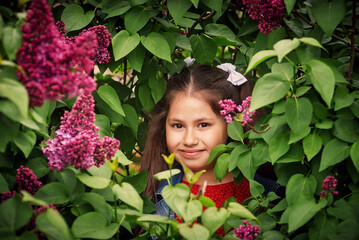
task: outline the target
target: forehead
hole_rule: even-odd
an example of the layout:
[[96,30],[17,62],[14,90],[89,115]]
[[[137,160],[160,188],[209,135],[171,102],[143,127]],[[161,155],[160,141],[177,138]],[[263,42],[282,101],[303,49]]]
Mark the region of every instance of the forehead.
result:
[[182,92],[175,95],[170,103],[169,108],[168,117],[173,117],[192,118],[194,117],[199,118],[214,117],[219,114],[214,112],[211,105],[205,95],[199,93],[193,94]]

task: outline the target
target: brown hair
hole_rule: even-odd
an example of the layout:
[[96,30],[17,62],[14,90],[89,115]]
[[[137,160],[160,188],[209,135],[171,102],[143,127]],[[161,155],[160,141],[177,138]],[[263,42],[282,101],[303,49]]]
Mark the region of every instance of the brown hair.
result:
[[221,99],[233,99],[238,106],[247,96],[251,95],[252,84],[248,81],[239,87],[237,87],[227,81],[228,73],[216,67],[204,65],[195,65],[190,67],[185,67],[179,74],[175,74],[168,80],[167,89],[162,99],[156,105],[151,113],[152,117],[150,124],[145,147],[141,163],[141,171],[148,170],[148,183],[143,195],[154,199],[156,190],[158,189],[160,182],[152,177],[157,173],[168,169],[166,162],[162,159],[162,154],[169,155],[166,144],[166,132],[165,127],[166,119],[171,101],[177,94],[182,92],[193,93],[200,93],[206,97],[214,112],[220,114],[221,107],[218,103]]

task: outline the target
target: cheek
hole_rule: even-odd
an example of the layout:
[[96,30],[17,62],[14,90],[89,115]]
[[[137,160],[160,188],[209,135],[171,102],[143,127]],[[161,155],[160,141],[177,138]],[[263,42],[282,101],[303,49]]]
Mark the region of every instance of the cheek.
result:
[[166,141],[167,147],[168,149],[171,153],[175,151],[176,141],[177,143],[176,135],[172,133],[174,132],[168,131],[166,131]]

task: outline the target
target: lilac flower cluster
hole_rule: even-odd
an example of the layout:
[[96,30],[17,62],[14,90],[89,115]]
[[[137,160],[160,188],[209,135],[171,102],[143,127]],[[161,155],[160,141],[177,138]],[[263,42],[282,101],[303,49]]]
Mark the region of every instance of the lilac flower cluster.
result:
[[326,198],[331,195],[338,195],[338,191],[334,191],[334,189],[337,185],[338,183],[336,178],[332,176],[327,176],[324,180],[322,185],[323,191],[321,191],[321,198]]
[[259,27],[260,32],[268,33],[280,26],[283,17],[285,12],[285,5],[283,0],[242,0],[244,6],[248,9],[248,13],[250,17],[254,20],[259,20],[259,24],[258,29]]
[[220,114],[225,117],[227,123],[232,123],[233,119],[238,121],[244,124],[249,123],[250,123],[254,120],[250,117],[252,117],[255,115],[255,111],[250,112],[249,109],[251,98],[251,96],[249,96],[244,100],[242,101],[241,105],[236,105],[234,101],[231,99],[219,100],[220,107],[224,109],[220,111]]
[[235,233],[233,236],[240,238],[242,240],[255,240],[258,235],[260,231],[260,229],[258,225],[252,225],[252,224],[250,221],[247,226],[247,222],[245,219],[243,222],[244,225],[240,225],[235,231]]
[[55,170],[59,171],[67,165],[72,165],[76,168],[87,169],[94,165],[99,166],[105,162],[105,158],[112,158],[119,147],[120,143],[117,139],[106,137],[100,140],[100,135],[96,132],[100,130],[95,124],[94,101],[92,94],[84,94],[79,96],[70,112],[66,111],[61,119],[61,127],[55,132],[56,136],[54,139],[47,139],[46,146],[42,148],[43,153],[47,156],[49,160],[48,165],[52,171]]
[[17,169],[16,182],[18,190],[18,191],[23,190],[24,190],[30,193],[31,194],[35,194],[42,186],[42,182],[38,181],[36,176],[31,169],[27,168],[26,168],[21,165],[20,168]]
[[95,34],[97,38],[98,46],[95,50],[95,53],[93,59],[95,62],[101,64],[108,63],[110,59],[110,54],[108,50],[109,49],[107,49],[111,42],[111,35],[108,31],[105,26],[101,25],[95,26],[88,29],[84,29],[79,35],[80,36],[69,37],[65,37],[65,31],[66,33],[65,24],[63,21],[59,21],[55,23],[58,29],[58,30],[66,43],[70,43],[75,42],[77,38],[89,32],[93,33]]
[[65,42],[54,23],[51,10],[46,0],[35,0],[30,4],[26,19],[25,24],[20,27],[23,34],[23,44],[17,52],[17,62],[25,72],[18,71],[18,77],[28,90],[31,106],[41,106],[44,100],[59,100],[66,96],[71,97],[82,94],[84,92],[92,92],[96,89],[96,84],[93,78],[89,75],[92,71],[94,67],[94,59],[95,50],[98,46],[95,34],[89,33],[81,38],[77,39],[71,44]]
[[16,182],[16,189],[17,191],[13,191],[5,192],[1,193],[1,203],[5,201],[10,198],[14,197],[15,194],[21,190],[24,190],[28,192],[33,195],[42,187],[42,182],[38,181],[37,177],[36,176],[31,169],[27,168],[22,165],[17,169]]

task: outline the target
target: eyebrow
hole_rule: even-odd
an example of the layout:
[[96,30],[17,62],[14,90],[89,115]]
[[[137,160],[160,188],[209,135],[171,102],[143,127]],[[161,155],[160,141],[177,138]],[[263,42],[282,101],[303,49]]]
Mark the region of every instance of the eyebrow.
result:
[[[197,122],[209,121],[213,121],[215,119],[211,118],[201,118],[194,120]],[[179,122],[183,121],[183,120],[176,118],[168,118],[168,121]]]

